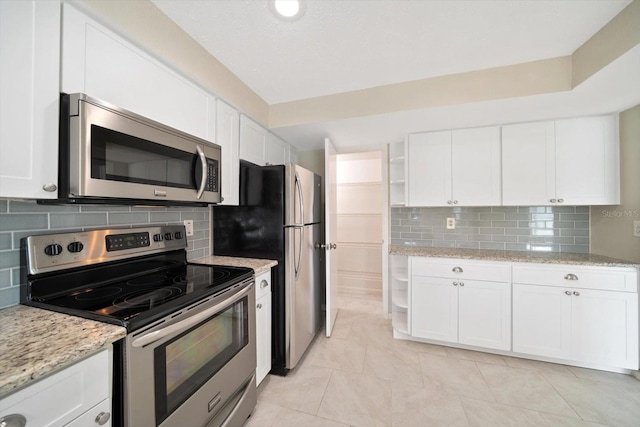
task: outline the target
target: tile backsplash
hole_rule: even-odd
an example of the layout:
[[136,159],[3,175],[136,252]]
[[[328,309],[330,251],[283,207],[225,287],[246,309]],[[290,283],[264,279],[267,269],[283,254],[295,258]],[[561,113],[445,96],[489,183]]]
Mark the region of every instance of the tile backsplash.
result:
[[183,220],[189,219],[194,221],[194,236],[188,237],[188,247],[187,252],[188,260],[210,255],[210,220],[209,207],[144,207],[85,205],[38,205],[33,201],[11,200],[0,200],[0,308],[17,304],[19,299],[20,271],[20,239],[28,235],[71,231],[81,229],[143,226],[149,224],[182,224]]
[[[590,223],[590,211],[588,206],[556,206],[554,207],[463,207],[417,208],[400,207],[391,209],[391,243],[398,245],[409,245],[433,247],[446,247],[529,251],[589,253]],[[446,229],[446,218],[456,218],[456,229]]]

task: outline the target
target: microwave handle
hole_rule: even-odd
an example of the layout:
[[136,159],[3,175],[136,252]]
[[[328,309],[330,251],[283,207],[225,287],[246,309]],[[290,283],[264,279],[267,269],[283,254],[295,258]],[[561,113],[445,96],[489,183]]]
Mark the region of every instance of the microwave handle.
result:
[[201,163],[202,167],[202,175],[199,188],[198,189],[197,196],[196,194],[197,199],[201,199],[205,189],[207,181],[208,173],[208,169],[207,160],[203,151],[199,145],[196,146],[197,153]]
[[151,332],[134,339],[132,343],[132,347],[142,347],[150,344],[174,334],[182,330],[186,330],[194,326],[219,312],[224,308],[229,306],[235,303],[244,297],[254,288],[252,284],[232,297],[228,299],[186,319],[158,330]]

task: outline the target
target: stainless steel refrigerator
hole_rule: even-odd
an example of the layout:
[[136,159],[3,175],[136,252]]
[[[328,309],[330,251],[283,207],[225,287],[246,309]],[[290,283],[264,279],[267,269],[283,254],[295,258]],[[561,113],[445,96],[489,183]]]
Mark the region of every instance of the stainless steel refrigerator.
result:
[[213,211],[213,251],[215,255],[235,256],[278,260],[278,266],[272,270],[272,374],[284,375],[297,364],[322,324],[321,318],[322,260],[323,253],[320,247],[323,237],[321,231],[321,180],[319,176],[299,166],[291,164],[261,167],[241,160],[240,171],[240,206],[214,206]]

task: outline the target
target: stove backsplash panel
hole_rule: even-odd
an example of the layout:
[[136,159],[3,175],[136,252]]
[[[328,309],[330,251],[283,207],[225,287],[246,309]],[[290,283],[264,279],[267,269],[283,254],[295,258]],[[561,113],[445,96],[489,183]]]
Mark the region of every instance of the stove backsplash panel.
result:
[[33,201],[11,200],[0,200],[0,309],[19,303],[20,267],[20,239],[29,235],[60,231],[97,228],[137,226],[151,224],[182,224],[183,220],[194,220],[194,235],[188,238],[187,258],[190,260],[210,255],[210,212],[208,207],[143,207],[121,206],[87,205],[39,205]]
[[[589,253],[590,248],[590,211],[588,206],[554,206],[550,207],[453,207],[431,208],[391,208],[391,244],[436,247],[552,252]],[[456,218],[456,229],[446,229],[446,218]]]

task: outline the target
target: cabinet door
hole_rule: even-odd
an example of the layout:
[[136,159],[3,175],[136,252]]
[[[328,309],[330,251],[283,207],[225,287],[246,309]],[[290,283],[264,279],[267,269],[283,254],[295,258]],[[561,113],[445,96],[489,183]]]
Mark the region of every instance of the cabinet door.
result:
[[265,164],[270,165],[284,165],[287,161],[287,152],[288,144],[278,137],[270,133],[269,133],[267,141],[265,161]]
[[503,350],[511,350],[511,285],[508,283],[465,280],[459,283],[459,298],[458,302],[459,320],[459,343]]
[[453,204],[467,206],[497,206],[501,204],[501,178],[500,127],[493,127],[456,130],[452,131],[451,136],[452,180],[452,194]]
[[411,336],[449,342],[458,342],[458,287],[453,285],[453,280],[448,279],[418,276],[411,276]]
[[502,204],[507,206],[550,205],[555,197],[555,128],[553,121],[502,126]]
[[563,204],[572,205],[619,204],[619,162],[618,115],[613,116],[594,117],[560,120],[555,122],[556,142],[556,194],[558,201],[563,200]]
[[451,131],[436,132],[413,134],[409,136],[408,151],[408,186],[409,206],[446,206],[451,200],[452,177],[451,172]]
[[256,384],[259,385],[271,369],[271,339],[272,335],[271,330],[272,321],[271,323],[272,310],[270,278],[271,271],[256,277],[256,368]]
[[[571,306],[572,300],[571,293],[567,288],[531,285],[513,284],[513,352],[520,353],[566,359],[571,358]],[[569,291],[569,295],[564,293]]]
[[572,359],[579,361],[595,363],[638,370],[638,294],[634,293],[573,289],[572,304]]
[[236,110],[221,100],[217,100],[216,107],[216,143],[222,147],[221,182],[222,194],[223,200],[221,204],[226,205],[238,205],[239,201],[239,115]]
[[246,116],[242,115],[240,117],[240,144],[239,155],[241,159],[248,161],[257,165],[264,166],[265,164],[265,153],[267,142],[268,133],[264,128]]
[[57,197],[58,170],[57,160],[58,150],[59,80],[60,48],[60,3],[55,1],[0,1],[0,94],[0,181],[0,197],[50,199]]
[[86,16],[65,2],[63,6],[64,21],[62,43],[62,91],[67,93],[82,92],[156,121],[202,138],[207,138],[207,93],[171,70],[135,46]]

